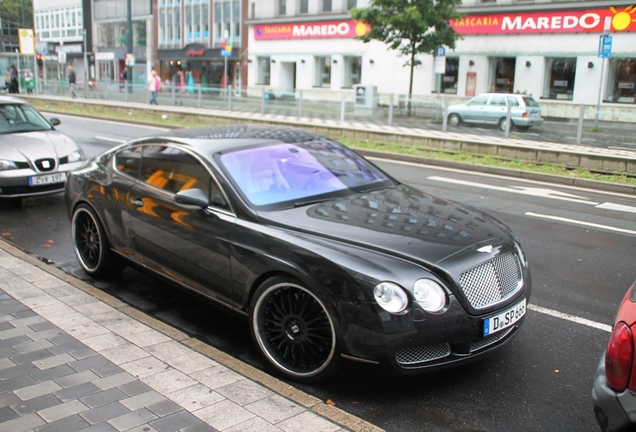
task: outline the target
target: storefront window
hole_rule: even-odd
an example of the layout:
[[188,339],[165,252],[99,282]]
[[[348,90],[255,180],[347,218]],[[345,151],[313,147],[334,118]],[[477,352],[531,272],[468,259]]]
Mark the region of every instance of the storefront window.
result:
[[345,79],[343,87],[350,88],[356,85],[361,83],[362,60],[361,57],[344,57],[345,71]]
[[547,68],[546,81],[544,93],[544,98],[551,99],[568,100],[572,100],[573,96],[575,76],[576,72],[576,58],[553,58],[547,59]]
[[509,93],[513,92],[516,58],[495,58],[491,60],[492,75],[490,88],[492,92]]
[[315,84],[313,84],[317,87],[330,87],[331,81],[331,56],[327,56],[323,57],[316,57],[315,60],[316,69]]
[[441,83],[441,92],[448,94],[457,94],[458,71],[459,67],[459,58],[446,58],[445,72],[442,76]]
[[608,84],[608,93],[607,100],[625,103],[636,103],[636,59],[612,59],[610,65]]
[[258,65],[256,83],[260,85],[270,85],[270,60],[271,60],[269,56],[265,57],[257,57],[257,67]]

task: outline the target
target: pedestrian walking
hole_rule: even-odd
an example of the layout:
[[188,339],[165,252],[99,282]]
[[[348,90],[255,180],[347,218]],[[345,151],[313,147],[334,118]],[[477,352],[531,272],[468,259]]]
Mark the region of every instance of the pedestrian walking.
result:
[[124,87],[125,88],[127,84],[128,76],[127,66],[124,66],[124,68],[121,73],[120,76],[122,84],[120,86],[120,92],[124,91]]
[[68,77],[69,87],[72,98],[76,98],[75,88],[76,84],[76,74],[73,67],[72,66],[68,66]]
[[19,93],[18,72],[18,71],[15,65],[12,65],[10,69],[11,88],[10,93]]
[[182,69],[179,69],[175,74],[173,79],[173,83],[175,95],[177,100],[176,101],[176,105],[183,105],[183,100],[182,95],[185,91],[185,75]]
[[8,66],[5,73],[5,88],[6,92],[11,93],[11,70],[10,66]]
[[27,69],[24,74],[25,83],[27,91],[28,94],[32,94],[35,86],[35,83],[33,73],[28,69]]
[[161,85],[161,81],[157,74],[156,70],[152,70],[150,76],[148,80],[148,89],[151,94],[150,104],[158,105],[157,96]]

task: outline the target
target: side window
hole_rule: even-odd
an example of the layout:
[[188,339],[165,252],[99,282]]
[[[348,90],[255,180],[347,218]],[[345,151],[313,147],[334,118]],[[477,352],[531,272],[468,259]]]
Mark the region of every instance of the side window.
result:
[[139,171],[141,159],[141,147],[135,147],[133,148],[126,148],[122,150],[115,155],[115,164],[118,170],[131,176],[136,179],[140,179],[140,171]]
[[503,96],[495,95],[497,96],[492,96],[490,103],[491,106],[506,106],[506,101],[504,96]]
[[474,98],[467,102],[467,105],[472,106],[482,106],[487,104],[488,100],[488,96],[478,96]]
[[219,188],[202,164],[191,155],[174,147],[163,145],[151,145],[143,147],[140,169],[140,180],[148,184],[170,193],[175,194],[181,191],[193,188],[201,189],[210,199],[211,205],[225,209],[229,208]]
[[519,106],[519,102],[518,102],[517,98],[513,97],[508,97],[508,101],[511,106],[511,107],[515,107]]

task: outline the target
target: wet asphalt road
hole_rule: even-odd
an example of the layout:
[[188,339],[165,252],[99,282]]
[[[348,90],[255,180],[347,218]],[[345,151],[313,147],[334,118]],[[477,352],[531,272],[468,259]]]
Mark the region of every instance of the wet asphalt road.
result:
[[[507,431],[511,430],[538,431],[596,431],[589,394],[595,368],[609,335],[602,331],[529,310],[523,330],[506,348],[482,362],[444,372],[407,378],[390,376],[373,367],[350,363],[335,380],[315,386],[296,386],[324,400],[332,400],[342,409],[390,431]],[[513,181],[484,179],[456,173],[449,174],[429,169],[382,164],[404,181],[424,185],[433,192],[486,208],[511,226],[524,245],[533,269],[533,304],[611,325],[617,305],[633,278],[634,236],[533,219],[526,214],[531,210],[556,213],[634,229],[636,220],[635,214],[607,213],[540,197],[516,196],[480,188],[452,187],[431,177],[465,178],[475,183],[525,186]],[[8,240],[69,273],[87,281],[134,306],[256,367],[265,368],[252,345],[246,322],[135,269],[127,269],[116,279],[104,282],[91,281],[79,268],[70,246],[69,225],[61,195],[24,200],[21,209],[0,201],[0,233]],[[74,135],[79,123],[63,117],[63,127],[91,153],[113,145],[117,140],[143,132],[130,126],[113,127],[109,124],[91,122]],[[565,190],[597,201],[612,200],[624,205],[636,206],[633,198],[609,197]]]

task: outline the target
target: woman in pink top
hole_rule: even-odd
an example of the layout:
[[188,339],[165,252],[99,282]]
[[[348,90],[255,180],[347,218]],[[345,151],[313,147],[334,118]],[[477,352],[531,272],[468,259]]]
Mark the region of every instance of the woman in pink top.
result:
[[157,70],[152,70],[151,75],[148,80],[148,90],[151,94],[150,104],[158,105],[157,98],[158,92],[160,88],[161,83],[156,71]]

